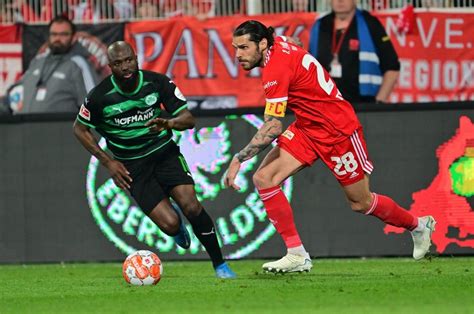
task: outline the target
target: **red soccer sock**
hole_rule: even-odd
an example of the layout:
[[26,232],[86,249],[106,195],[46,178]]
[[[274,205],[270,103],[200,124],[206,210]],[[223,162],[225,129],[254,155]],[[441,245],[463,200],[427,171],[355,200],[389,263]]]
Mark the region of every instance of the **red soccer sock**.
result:
[[372,215],[378,218],[387,224],[398,227],[402,227],[411,231],[417,227],[418,223],[418,218],[414,216],[409,212],[398,205],[395,201],[388,197],[380,194],[372,193],[373,197],[372,205],[369,209],[365,214],[368,215]]
[[302,245],[300,238],[294,223],[294,219],[292,209],[285,195],[279,186],[270,188],[257,190],[263,202],[269,219],[283,239],[288,249]]

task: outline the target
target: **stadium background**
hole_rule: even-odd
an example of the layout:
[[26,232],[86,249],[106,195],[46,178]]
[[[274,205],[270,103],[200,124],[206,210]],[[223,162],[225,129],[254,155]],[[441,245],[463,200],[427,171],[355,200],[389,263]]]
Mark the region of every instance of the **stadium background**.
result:
[[[417,27],[412,33],[401,36],[395,34],[394,22],[404,3],[382,4],[383,12],[376,12],[393,38],[402,62],[402,69],[398,86],[392,97],[393,104],[384,106],[356,105],[368,140],[368,148],[376,168],[371,180],[376,190],[391,195],[409,210],[433,213],[438,222],[434,245],[439,254],[470,255],[474,254],[474,225],[473,198],[474,190],[473,63],[472,36],[468,32],[474,22],[472,3],[463,3],[470,8],[442,10],[417,9]],[[248,16],[212,17],[202,20],[183,16],[144,22],[136,18],[101,19],[100,23],[79,25],[84,43],[91,48],[91,58],[104,68],[103,47],[122,36],[136,45],[143,67],[168,73],[190,98],[191,107],[198,117],[197,134],[187,134],[188,143],[204,161],[219,157],[220,162],[209,165],[194,164],[205,189],[201,193],[205,206],[218,222],[224,253],[231,257],[269,258],[279,256],[283,250],[282,241],[274,234],[260,211],[261,205],[252,195],[250,166],[244,178],[250,185],[245,194],[234,194],[220,189],[219,182],[230,156],[241,148],[252,135],[259,120],[261,99],[258,72],[248,76],[235,71],[230,44],[231,29]],[[158,232],[151,234],[150,227],[139,215],[118,217],[134,205],[113,189],[101,191],[109,198],[94,209],[92,200],[100,194],[94,189],[87,190],[92,174],[90,157],[73,138],[71,128],[73,117],[52,115],[26,116],[0,117],[1,160],[0,181],[0,262],[91,261],[120,261],[129,248],[155,248],[164,259],[204,259],[205,255],[198,246],[188,252],[180,251]],[[319,163],[310,170],[297,175],[287,188],[305,245],[314,256],[409,256],[412,244],[409,234],[385,228],[383,224],[352,213],[342,197],[342,192],[328,171]],[[23,25],[4,22],[0,27],[0,97],[17,77],[43,44],[46,35],[44,21],[37,19]],[[266,22],[277,21],[283,34],[298,34],[307,45],[309,27],[317,16],[316,12],[294,13],[276,13],[277,8],[247,6],[246,10],[267,14],[252,17]],[[99,167],[95,178],[98,187],[107,187],[106,174]],[[205,148],[215,140],[226,144],[213,151]],[[363,6],[374,9],[374,3],[363,2]],[[241,116],[252,112],[255,116]]]

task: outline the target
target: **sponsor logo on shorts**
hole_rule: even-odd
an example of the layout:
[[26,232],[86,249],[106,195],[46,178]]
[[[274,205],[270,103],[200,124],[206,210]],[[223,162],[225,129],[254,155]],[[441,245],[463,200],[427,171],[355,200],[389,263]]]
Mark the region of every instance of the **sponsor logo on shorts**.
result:
[[294,133],[293,132],[289,130],[285,130],[283,134],[281,135],[283,136],[290,140],[292,140],[294,136]]
[[358,176],[359,174],[359,173],[355,171],[353,172],[352,172],[349,178],[350,179],[352,179]]

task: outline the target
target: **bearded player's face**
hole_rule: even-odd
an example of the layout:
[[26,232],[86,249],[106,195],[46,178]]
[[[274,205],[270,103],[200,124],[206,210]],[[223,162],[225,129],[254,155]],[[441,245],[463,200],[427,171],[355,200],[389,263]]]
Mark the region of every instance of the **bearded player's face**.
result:
[[235,49],[235,54],[240,64],[244,69],[248,71],[254,68],[262,65],[263,56],[263,52],[260,48],[258,44],[254,42],[249,40],[250,36],[249,33],[241,36],[234,36],[232,44]]
[[123,89],[128,90],[135,88],[137,84],[138,78],[138,62],[135,53],[130,47],[125,47],[121,49],[117,49],[113,53],[109,54],[109,66],[114,76],[117,80],[119,84]]

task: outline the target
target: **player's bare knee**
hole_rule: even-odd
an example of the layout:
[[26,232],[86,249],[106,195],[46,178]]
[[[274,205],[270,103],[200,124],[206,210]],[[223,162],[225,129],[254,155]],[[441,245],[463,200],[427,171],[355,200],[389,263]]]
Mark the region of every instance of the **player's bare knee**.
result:
[[349,201],[351,208],[354,212],[361,213],[363,214],[367,212],[371,205],[371,200],[369,197],[368,199],[364,198],[365,199],[355,201],[351,200],[349,200]]
[[173,218],[162,219],[160,222],[160,229],[164,231],[167,235],[172,236],[178,233],[180,225],[179,218],[178,216]]
[[277,185],[272,182],[272,177],[264,172],[262,171],[257,171],[253,176],[253,182],[256,187],[260,189],[265,188],[269,188]]
[[196,200],[192,200],[192,201],[187,202],[182,205],[181,209],[184,214],[187,218],[197,217],[200,213],[202,209],[202,207],[200,203]]
[[364,208],[360,202],[354,202],[350,201],[349,204],[350,202],[351,209],[355,212],[359,213],[363,213],[365,212]]

